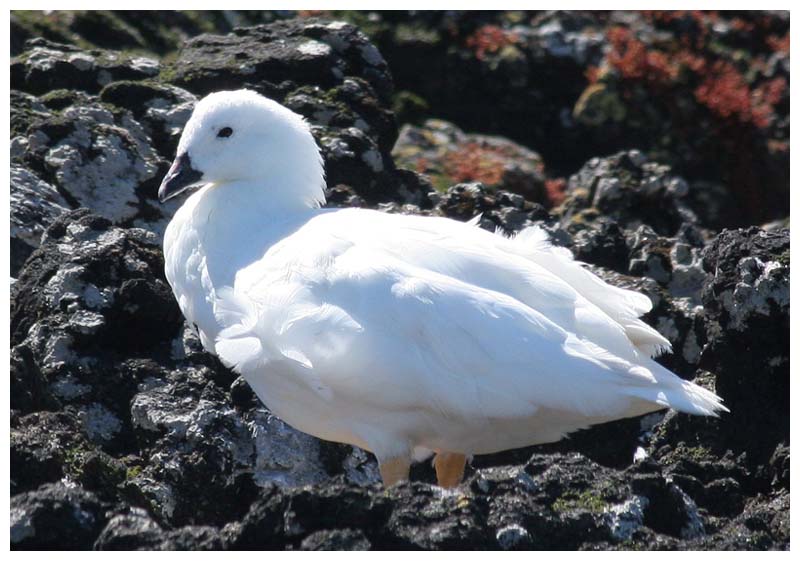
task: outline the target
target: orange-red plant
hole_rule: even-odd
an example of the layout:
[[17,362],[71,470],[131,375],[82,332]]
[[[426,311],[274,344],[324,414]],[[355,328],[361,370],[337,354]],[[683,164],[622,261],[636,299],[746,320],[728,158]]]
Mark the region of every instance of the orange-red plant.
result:
[[776,35],[772,35],[766,38],[766,41],[769,47],[775,52],[780,52],[788,54],[790,49],[789,31],[782,38]]
[[661,52],[647,49],[644,43],[635,38],[629,29],[620,26],[611,28],[608,32],[608,37],[612,47],[608,57],[609,63],[620,72],[623,78],[650,82],[660,84],[672,81],[677,74],[677,67],[671,63],[665,54]]
[[456,150],[447,153],[444,159],[444,172],[457,182],[472,181],[479,181],[488,185],[496,185],[502,180],[505,167],[503,162],[496,153],[489,149],[482,147],[478,143],[470,142]]
[[565,178],[556,178],[554,179],[549,179],[545,180],[545,190],[548,201],[549,200],[551,207],[558,206],[565,198],[567,184]]
[[751,91],[744,77],[731,63],[724,61],[716,61],[706,69],[706,76],[694,92],[696,99],[713,113],[724,119],[733,118],[743,123],[751,123],[760,128],[768,127],[774,112],[774,106],[779,102],[787,87],[785,79],[781,77],[768,81]]
[[466,39],[466,46],[473,50],[476,56],[479,60],[483,60],[487,53],[493,54],[498,52],[505,46],[516,43],[518,39],[517,35],[507,31],[496,25],[487,24],[479,28]]

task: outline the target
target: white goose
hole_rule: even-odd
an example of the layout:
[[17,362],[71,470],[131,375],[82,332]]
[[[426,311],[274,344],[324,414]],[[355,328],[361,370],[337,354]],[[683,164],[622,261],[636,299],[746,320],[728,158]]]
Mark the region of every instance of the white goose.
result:
[[458,485],[467,456],[556,441],[571,431],[668,407],[692,414],[713,415],[726,410],[717,395],[677,376],[650,358],[671,347],[668,340],[638,318],[652,307],[645,295],[611,286],[583,268],[568,251],[550,245],[541,229],[530,228],[511,239],[450,219],[386,214],[364,209],[324,209],[324,172],[320,153],[306,122],[294,112],[252,91],[215,92],[199,102],[181,137],[176,159],[158,191],[162,202],[192,185],[203,184],[178,210],[165,234],[166,274],[185,318],[196,325],[205,348],[242,374],[268,408],[288,423],[319,438],[356,445],[376,454],[385,486],[407,478],[411,459],[425,451],[436,452],[435,465],[440,486]]

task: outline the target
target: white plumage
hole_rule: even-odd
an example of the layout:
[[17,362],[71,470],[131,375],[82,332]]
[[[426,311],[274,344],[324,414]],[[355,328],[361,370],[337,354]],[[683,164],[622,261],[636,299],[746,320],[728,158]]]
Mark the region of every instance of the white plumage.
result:
[[400,473],[383,472],[389,483],[407,475],[407,460],[420,449],[459,455],[481,454],[557,440],[570,432],[594,424],[668,408],[709,416],[725,409],[716,395],[671,373],[650,357],[671,347],[665,338],[638,318],[652,308],[647,296],[611,286],[575,262],[567,250],[551,246],[544,231],[530,227],[511,239],[445,218],[393,215],[362,209],[323,209],[323,171],[319,153],[306,123],[290,110],[249,91],[213,93],[199,103],[182,137],[176,162],[159,191],[165,199],[194,181],[206,184],[186,201],[168,227],[165,238],[166,275],[185,316],[198,327],[204,346],[243,375],[266,406],[291,425],[321,438],[353,444],[374,452],[381,464],[399,466]]

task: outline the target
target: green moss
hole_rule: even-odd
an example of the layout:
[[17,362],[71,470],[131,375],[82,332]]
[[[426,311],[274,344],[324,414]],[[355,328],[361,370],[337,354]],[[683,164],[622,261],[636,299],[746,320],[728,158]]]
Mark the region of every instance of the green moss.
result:
[[[218,28],[223,28],[225,24],[224,18],[220,13],[212,12],[188,10],[183,12],[183,15],[203,33],[211,33],[218,32]],[[173,34],[176,40],[175,43],[179,45],[180,41],[178,34]],[[217,17],[224,21],[218,22],[216,21]]]
[[427,29],[418,25],[398,24],[395,29],[395,36],[398,43],[421,43],[433,45],[439,43],[440,37],[437,31],[432,29]]
[[627,539],[619,544],[619,549],[623,551],[649,551],[649,549],[644,543],[637,541],[633,539]]
[[445,175],[440,175],[429,175],[432,185],[436,190],[441,192],[445,192],[454,184],[453,179]]
[[504,61],[525,61],[525,55],[519,47],[514,44],[509,44],[503,46],[498,53],[497,58]]
[[78,98],[78,94],[73,90],[61,89],[57,89],[46,93],[40,97],[40,100],[47,108],[57,112],[71,105],[73,105]]
[[125,475],[126,480],[131,480],[137,477],[141,474],[142,470],[141,466],[134,466],[127,468],[126,473],[126,477]]
[[557,499],[551,506],[552,510],[559,512],[566,512],[574,510],[584,510],[595,513],[602,513],[608,505],[608,502],[599,491],[589,489],[577,495],[567,494]]
[[678,454],[697,463],[707,461],[714,461],[714,457],[707,448],[700,446],[684,446],[682,442],[676,450],[676,454]]
[[69,15],[56,11],[47,12],[43,11],[18,10],[11,12],[11,16],[20,27],[25,30],[33,37],[42,37],[48,40],[56,42],[72,44],[77,44],[82,47],[86,46],[85,42],[80,40],[75,34],[69,32]]
[[530,19],[530,12],[522,11],[509,11],[503,14],[505,19],[508,23],[516,25],[520,24],[524,24],[529,17]]
[[170,63],[166,63],[162,58],[162,63],[158,77],[158,81],[166,83],[175,83],[178,77],[177,69],[175,64]]
[[85,456],[90,450],[85,443],[82,441],[70,448],[67,448],[64,452],[64,472],[78,480],[83,470]]

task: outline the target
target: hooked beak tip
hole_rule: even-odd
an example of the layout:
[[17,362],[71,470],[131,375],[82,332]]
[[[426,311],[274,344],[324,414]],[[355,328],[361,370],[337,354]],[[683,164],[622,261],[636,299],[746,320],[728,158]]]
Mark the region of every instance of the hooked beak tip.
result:
[[163,180],[158,190],[158,199],[162,203],[179,194],[188,188],[201,182],[203,177],[203,173],[193,168],[188,152],[185,152],[176,158]]

